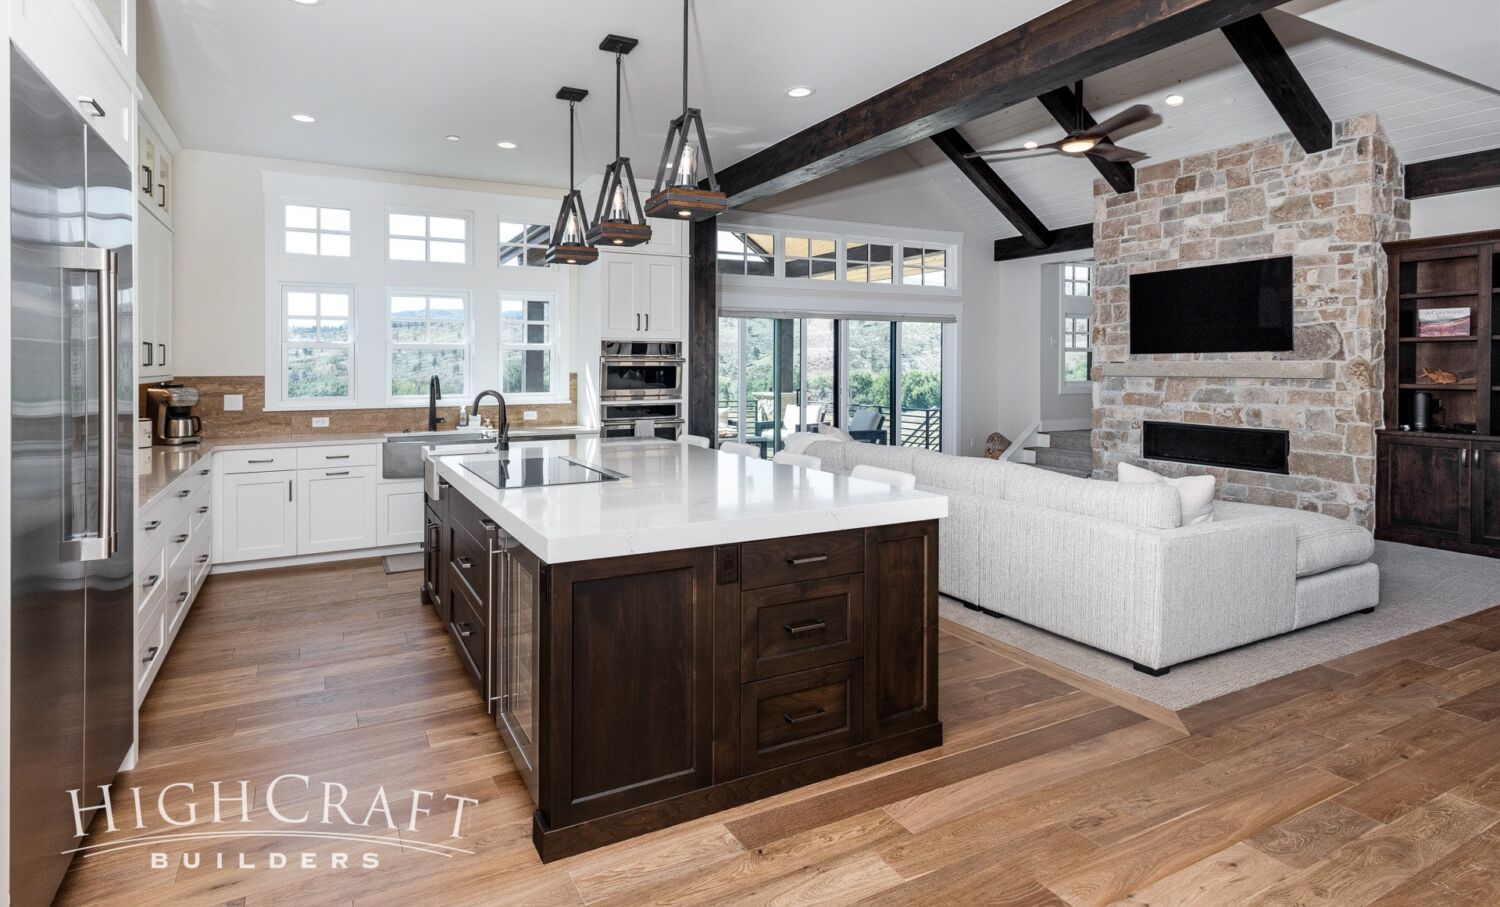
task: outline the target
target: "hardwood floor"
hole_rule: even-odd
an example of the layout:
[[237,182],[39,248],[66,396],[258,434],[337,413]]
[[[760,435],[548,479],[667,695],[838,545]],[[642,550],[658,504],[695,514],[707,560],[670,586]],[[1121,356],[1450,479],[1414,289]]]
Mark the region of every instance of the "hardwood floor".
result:
[[[942,747],[545,866],[534,856],[527,795],[432,612],[418,602],[419,572],[386,577],[375,562],[270,573],[214,576],[207,583],[141,712],[141,762],[116,787],[140,786],[148,830],[206,837],[158,842],[78,859],[59,896],[62,904],[410,904],[873,903],[1486,905],[1500,902],[1500,607],[1168,716],[1143,715],[1021,663],[950,627],[941,636]],[[94,834],[91,845],[140,836],[130,796],[115,799],[117,834]],[[349,824],[322,825],[326,784],[343,785]],[[172,829],[156,816],[158,791],[174,782],[194,784],[166,792],[167,812],[186,823],[188,800],[197,801],[196,822]],[[307,826],[274,821],[266,788],[286,773],[310,777],[277,784],[274,806],[288,819],[309,815]],[[301,836],[331,829],[373,836],[362,843]],[[450,837],[458,805],[444,795],[467,797],[460,838]],[[212,824],[214,780],[221,782],[223,822]],[[240,819],[240,781],[247,782],[249,822]],[[261,832],[257,837],[215,837],[225,830]],[[359,868],[365,852],[378,858],[378,868]]]

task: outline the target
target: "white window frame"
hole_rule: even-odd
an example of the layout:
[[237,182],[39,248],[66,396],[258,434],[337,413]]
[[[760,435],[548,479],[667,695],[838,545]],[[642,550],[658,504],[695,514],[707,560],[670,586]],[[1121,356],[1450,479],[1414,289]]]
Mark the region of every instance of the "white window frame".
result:
[[[287,282],[280,285],[281,302],[280,317],[280,350],[279,357],[281,401],[284,408],[320,409],[352,405],[357,398],[357,358],[358,308],[355,286],[345,284],[322,284],[302,282]],[[288,296],[294,292],[307,292],[319,294],[337,292],[345,294],[349,298],[348,332],[349,340],[342,342],[315,341],[307,342],[291,340],[288,336]],[[345,396],[327,397],[291,397],[289,393],[289,352],[291,348],[343,349],[348,351],[348,392]]]
[[749,252],[740,256],[740,260],[745,267],[739,274],[726,274],[718,270],[719,256],[715,257],[715,273],[723,276],[735,278],[764,278],[778,276],[777,271],[781,257],[777,251],[778,244],[781,240],[776,231],[758,228],[719,227],[717,232],[728,232],[743,235],[753,234],[769,236],[771,240],[770,247],[770,262],[772,271],[772,275],[754,275],[748,274]]
[[[1071,381],[1067,379],[1067,353],[1078,352],[1092,353],[1091,335],[1093,326],[1093,316],[1091,312],[1087,313],[1075,310],[1070,311],[1066,301],[1070,298],[1065,296],[1059,306],[1058,341],[1058,377],[1060,394],[1079,394],[1092,393],[1093,381]],[[1068,332],[1068,319],[1085,318],[1089,329],[1085,332],[1086,344],[1082,349],[1069,346],[1069,338],[1078,332]]]
[[[442,400],[455,399],[466,400],[472,397],[475,323],[472,293],[466,289],[391,287],[386,290],[384,298],[385,314],[382,327],[385,343],[385,374],[383,390],[388,403],[398,405],[426,399],[425,391],[409,395],[397,395],[392,392],[393,372],[392,361],[395,351],[403,349],[428,350],[447,350],[463,348],[464,353],[463,388],[444,387]],[[399,296],[427,298],[430,319],[430,301],[432,297],[462,298],[464,308],[464,338],[461,343],[441,342],[397,342],[392,337],[390,320],[392,299]]]
[[[1092,297],[1093,275],[1094,266],[1089,262],[1064,262],[1061,271],[1062,286],[1061,291],[1062,296],[1075,298]],[[1081,279],[1075,276],[1071,276],[1073,269],[1081,269],[1085,272]],[[1081,282],[1086,292],[1080,293],[1069,291],[1077,288]]]
[[[901,244],[885,240],[867,239],[863,237],[852,236],[846,237],[841,247],[840,262],[840,280],[863,287],[882,287],[900,285],[896,278],[900,275],[901,267],[899,257]],[[891,280],[887,283],[851,280],[848,276],[849,263],[848,248],[850,244],[862,245],[867,248],[871,246],[883,246],[891,249],[893,259],[891,263]],[[861,260],[858,265],[865,267],[868,272],[869,263]]]
[[[553,267],[544,261],[540,264],[534,265],[525,263],[526,250],[535,249],[545,252],[549,243],[517,243],[505,241],[498,231],[495,249],[497,268],[536,269],[538,270]],[[536,223],[534,219],[508,216],[502,213],[496,220],[497,232],[502,224],[519,224],[527,226],[538,226],[546,229],[550,238],[552,227],[551,223]],[[522,263],[514,266],[504,264],[499,260],[503,250],[510,247],[520,248],[522,252]]]
[[[919,287],[929,289],[947,289],[950,271],[949,264],[953,259],[954,251],[950,248],[942,245],[916,242],[903,242],[898,250],[899,254],[896,265],[902,286],[910,288]],[[940,286],[926,283],[926,274],[937,273],[940,269],[929,269],[925,262],[925,253],[940,251],[944,253],[944,265],[941,271],[945,280]],[[908,250],[921,250],[924,254],[924,260],[918,267],[923,280],[916,283],[907,283],[905,271],[907,266],[905,261]]]
[[[387,206],[383,219],[384,257],[388,262],[404,265],[433,265],[458,268],[474,266],[474,212],[434,209]],[[461,220],[465,223],[464,250],[464,260],[460,262],[434,261],[431,257],[431,244],[434,240],[431,231],[430,219],[434,217]],[[404,259],[391,257],[390,243],[392,239],[423,241],[425,255],[424,259]],[[425,221],[423,236],[399,234],[391,232],[390,220],[392,216],[404,216],[423,217]],[[453,240],[437,237],[436,242],[457,242]]]
[[[568,315],[558,293],[549,292],[522,292],[502,290],[495,297],[495,309],[499,323],[496,337],[497,363],[497,386],[508,403],[552,403],[568,399],[568,370],[563,361],[567,351],[567,342],[560,329],[565,330]],[[505,356],[508,350],[545,349],[551,351],[551,392],[509,393],[504,390]],[[504,319],[500,314],[503,303],[508,300],[529,301],[544,301],[548,303],[548,342],[543,344],[505,342],[504,337]]]
[[[351,202],[325,199],[297,198],[283,198],[278,200],[279,219],[278,224],[279,251],[282,256],[303,260],[318,260],[334,262],[346,262],[354,260],[358,254],[355,225],[358,221],[358,211]],[[313,230],[286,227],[286,210],[290,207],[314,208],[317,212],[318,227]],[[344,210],[350,215],[350,228],[348,232],[322,229],[322,209]],[[314,235],[319,251],[314,253],[291,252],[286,249],[286,235],[293,232]],[[345,236],[349,237],[350,251],[349,256],[326,255],[321,252],[323,234]]]
[[[777,238],[777,262],[776,273],[785,279],[797,283],[809,283],[818,284],[843,282],[845,278],[845,265],[844,258],[846,247],[843,237],[835,234],[812,231],[799,231],[789,230],[781,233]],[[828,241],[834,243],[833,273],[830,278],[817,279],[811,276],[811,261],[827,261],[811,256],[811,242]],[[805,277],[791,277],[787,275],[787,265],[793,260],[787,249],[787,241],[793,238],[809,242],[809,258],[798,257],[795,261],[809,261],[809,275]]]

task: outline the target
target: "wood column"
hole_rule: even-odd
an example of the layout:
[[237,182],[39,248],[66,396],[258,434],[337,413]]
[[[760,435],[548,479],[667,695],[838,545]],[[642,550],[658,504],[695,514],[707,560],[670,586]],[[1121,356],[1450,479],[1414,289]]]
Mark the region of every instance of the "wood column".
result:
[[687,420],[689,433],[713,439],[717,437],[717,334],[718,324],[717,303],[718,295],[716,261],[717,251],[717,217],[691,223],[689,229],[689,245],[690,255],[688,289],[689,299],[688,321],[689,397]]

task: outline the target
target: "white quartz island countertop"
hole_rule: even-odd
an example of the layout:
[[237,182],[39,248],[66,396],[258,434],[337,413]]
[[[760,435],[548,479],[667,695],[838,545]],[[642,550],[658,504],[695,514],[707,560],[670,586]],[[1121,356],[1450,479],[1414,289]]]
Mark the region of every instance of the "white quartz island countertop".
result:
[[463,465],[495,459],[496,453],[433,456],[438,475],[545,563],[561,563],[944,518],[948,513],[947,497],[924,492],[897,490],[888,485],[838,474],[781,465],[667,441],[605,441],[581,438],[562,441],[511,441],[509,457],[554,455],[621,473],[627,478],[599,483],[499,489]]

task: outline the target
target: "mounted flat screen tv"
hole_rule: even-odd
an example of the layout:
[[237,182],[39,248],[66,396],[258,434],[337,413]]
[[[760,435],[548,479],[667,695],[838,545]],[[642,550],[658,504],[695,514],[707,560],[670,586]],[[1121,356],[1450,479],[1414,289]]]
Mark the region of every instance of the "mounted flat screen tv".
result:
[[1130,353],[1151,354],[1286,351],[1293,349],[1292,257],[1285,257],[1135,274],[1130,277]]

